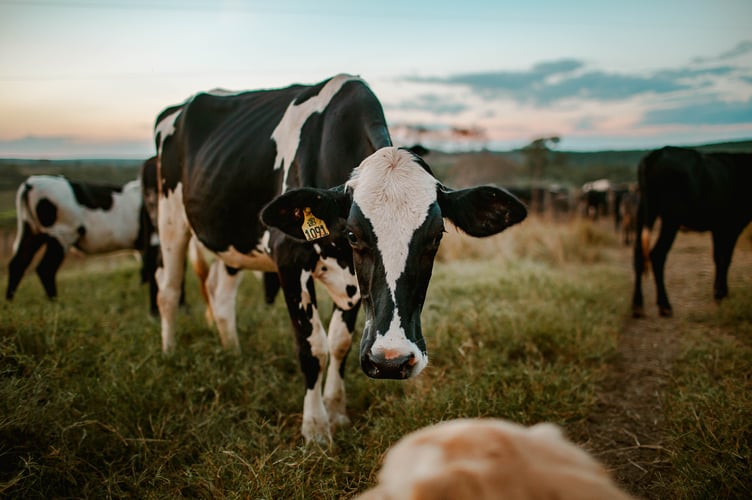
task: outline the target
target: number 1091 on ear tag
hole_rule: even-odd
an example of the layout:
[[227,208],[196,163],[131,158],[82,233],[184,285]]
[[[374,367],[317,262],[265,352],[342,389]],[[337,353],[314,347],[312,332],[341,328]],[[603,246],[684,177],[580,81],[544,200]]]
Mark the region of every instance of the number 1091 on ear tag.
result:
[[307,241],[311,241],[325,237],[329,235],[328,229],[324,221],[314,216],[309,206],[304,209],[304,221],[302,227],[303,232]]

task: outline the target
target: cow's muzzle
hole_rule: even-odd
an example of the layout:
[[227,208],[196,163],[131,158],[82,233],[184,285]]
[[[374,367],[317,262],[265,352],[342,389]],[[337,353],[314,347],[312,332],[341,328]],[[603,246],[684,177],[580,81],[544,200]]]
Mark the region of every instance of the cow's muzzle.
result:
[[391,355],[388,351],[385,353],[378,354],[368,353],[364,354],[361,358],[361,367],[365,374],[372,378],[381,379],[406,379],[417,373],[418,359],[413,352],[405,355]]

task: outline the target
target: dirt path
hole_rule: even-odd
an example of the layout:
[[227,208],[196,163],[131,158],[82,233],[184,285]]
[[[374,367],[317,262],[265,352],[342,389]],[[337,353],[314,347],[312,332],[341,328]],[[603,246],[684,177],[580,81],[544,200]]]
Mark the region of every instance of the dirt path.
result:
[[[717,308],[712,298],[712,283],[714,272],[709,234],[685,233],[679,235],[668,257],[666,273],[667,288],[674,312],[673,318],[662,318],[658,316],[652,275],[642,278],[647,318],[638,319],[626,318],[620,334],[616,360],[602,388],[597,410],[588,426],[589,440],[587,447],[611,469],[616,480],[631,493],[643,498],[661,498],[661,492],[656,483],[674,473],[666,441],[664,412],[662,401],[672,364],[680,353],[682,333],[690,327],[689,323],[692,312],[710,310]],[[730,272],[730,293],[733,293],[733,273],[752,270],[752,250],[737,248]],[[631,275],[631,250],[625,249],[624,267]]]

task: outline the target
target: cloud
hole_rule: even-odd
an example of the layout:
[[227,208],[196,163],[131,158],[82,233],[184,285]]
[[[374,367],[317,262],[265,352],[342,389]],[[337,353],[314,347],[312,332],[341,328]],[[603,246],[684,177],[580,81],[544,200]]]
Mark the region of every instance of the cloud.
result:
[[694,59],[694,62],[700,63],[733,59],[737,57],[745,55],[752,52],[752,40],[746,40],[738,43],[735,47],[716,56],[712,57],[699,57]]
[[533,97],[537,104],[544,105],[567,99],[575,98],[602,101],[624,100],[638,95],[650,93],[662,94],[690,88],[690,86],[675,79],[658,76],[646,77],[625,75],[598,71],[592,71],[581,75],[565,79],[552,84],[542,85],[539,89],[535,89]]
[[747,124],[752,122],[752,98],[744,102],[726,102],[718,100],[711,100],[699,103],[694,103],[679,107],[649,110],[645,112],[641,124],[646,125],[661,125],[674,124],[697,125],[728,125]]
[[437,115],[456,115],[468,109],[468,105],[464,103],[458,102],[450,98],[433,93],[425,93],[417,96],[409,100],[405,100],[395,105],[384,106],[393,109],[398,109],[404,111],[428,111]]
[[[737,69],[732,66],[718,66],[706,68],[685,68],[660,70],[646,75],[617,73],[594,70],[584,71],[584,62],[573,59],[543,62],[526,71],[506,71],[465,73],[441,77],[405,77],[404,80],[417,83],[467,87],[472,92],[486,100],[511,99],[519,103],[537,106],[546,106],[570,99],[582,99],[602,101],[619,101],[646,94],[665,94],[685,90],[696,90],[707,86],[712,79],[732,74]],[[426,99],[423,109],[431,108],[431,103]],[[452,112],[451,107],[443,112]]]
[[569,74],[583,67],[583,62],[573,59],[563,59],[556,61],[548,61],[537,64],[527,71],[506,71],[463,73],[445,77],[405,77],[404,80],[410,82],[469,87],[472,91],[487,99],[503,97],[509,97],[517,99],[522,99],[529,95],[531,88],[540,88],[548,79]]

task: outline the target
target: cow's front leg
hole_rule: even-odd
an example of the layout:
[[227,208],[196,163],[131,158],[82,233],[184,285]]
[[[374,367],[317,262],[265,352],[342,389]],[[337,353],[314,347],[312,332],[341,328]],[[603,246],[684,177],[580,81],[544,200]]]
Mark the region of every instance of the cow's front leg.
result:
[[330,356],[324,391],[324,403],[328,412],[330,424],[334,428],[341,426],[349,425],[350,421],[347,415],[346,406],[346,397],[344,381],[345,371],[345,362],[351,348],[353,334],[359,308],[359,303],[349,310],[343,310],[335,305],[329,326],[328,339],[328,345]]
[[280,268],[279,272],[287,306],[295,332],[297,353],[301,369],[304,376],[306,389],[303,408],[302,433],[307,443],[313,441],[323,444],[328,444],[332,441],[328,415],[323,401],[322,392],[323,371],[327,360],[327,341],[325,332],[317,311],[314,283],[311,273],[300,269],[288,269]]

